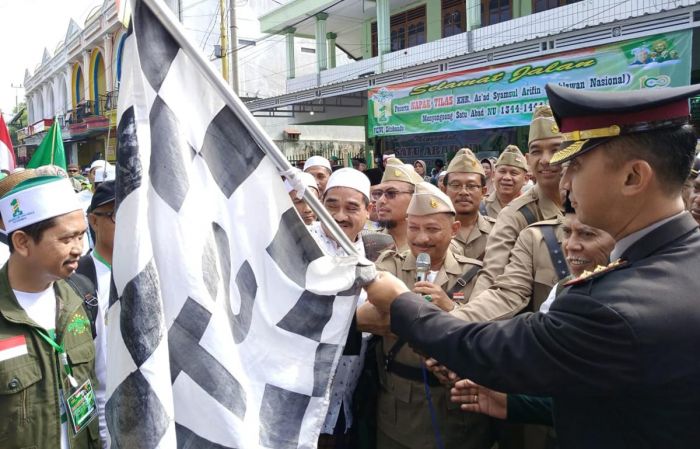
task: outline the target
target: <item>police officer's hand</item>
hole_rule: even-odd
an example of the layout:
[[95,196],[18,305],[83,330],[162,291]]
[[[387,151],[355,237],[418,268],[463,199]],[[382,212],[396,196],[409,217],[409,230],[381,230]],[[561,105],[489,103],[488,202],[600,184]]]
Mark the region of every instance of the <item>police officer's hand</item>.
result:
[[443,310],[448,312],[454,310],[455,304],[448,296],[441,287],[426,281],[421,281],[414,284],[414,292],[423,295],[425,299],[431,302]]
[[458,375],[443,365],[442,365],[436,360],[432,358],[425,359],[426,368],[433,373],[438,380],[446,387],[453,387],[457,381],[461,380]]
[[460,408],[464,411],[475,412],[485,414],[489,416],[501,419],[506,419],[507,415],[507,394],[492,390],[477,384],[467,379],[464,379],[457,382],[451,390],[451,401],[457,403],[461,404]]
[[368,295],[368,300],[381,312],[388,314],[392,303],[401,294],[410,291],[406,285],[399,279],[390,273],[380,271],[372,282],[368,284],[364,287]]
[[366,302],[358,307],[356,313],[357,330],[364,332],[368,332],[377,335],[384,336],[391,335],[390,326],[389,314],[381,312],[372,304],[368,302]]

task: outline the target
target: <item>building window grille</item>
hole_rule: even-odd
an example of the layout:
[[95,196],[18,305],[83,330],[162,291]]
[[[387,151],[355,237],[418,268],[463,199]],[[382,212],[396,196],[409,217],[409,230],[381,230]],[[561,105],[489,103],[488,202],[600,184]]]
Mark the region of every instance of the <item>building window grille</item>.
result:
[[532,9],[533,13],[543,12],[544,11],[562,6],[579,2],[580,0],[532,0]]
[[512,19],[512,4],[511,0],[481,0],[482,26],[492,25]]
[[[425,5],[413,9],[393,15],[390,20],[390,51],[393,52],[419,45],[427,42],[426,17],[426,12]],[[378,38],[377,23],[373,22],[371,26],[372,56],[378,56],[378,47],[377,42]]]
[[442,0],[442,38],[459,34],[466,31],[466,2],[463,0]]

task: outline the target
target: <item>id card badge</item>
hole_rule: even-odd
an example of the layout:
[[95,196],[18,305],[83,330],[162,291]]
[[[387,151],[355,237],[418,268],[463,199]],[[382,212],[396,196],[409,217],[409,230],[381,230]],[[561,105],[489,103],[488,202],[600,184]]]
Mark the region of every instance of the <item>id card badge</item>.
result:
[[84,383],[69,396],[66,401],[67,411],[71,421],[74,436],[78,435],[97,415],[97,409],[95,393],[89,379]]

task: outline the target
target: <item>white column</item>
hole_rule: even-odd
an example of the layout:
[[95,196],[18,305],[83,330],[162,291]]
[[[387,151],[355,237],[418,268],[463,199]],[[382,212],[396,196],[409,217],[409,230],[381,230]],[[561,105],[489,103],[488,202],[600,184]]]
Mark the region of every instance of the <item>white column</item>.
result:
[[113,71],[114,67],[113,60],[113,48],[112,44],[113,34],[107,34],[103,37],[104,43],[103,48],[104,50],[103,55],[104,59],[105,73],[105,79],[106,91],[110,92],[114,90],[113,81]]
[[67,68],[64,71],[64,80],[66,89],[65,108],[66,111],[73,109],[72,102],[73,98],[72,79],[72,64],[69,63]]
[[90,100],[90,81],[91,77],[90,72],[90,51],[82,51],[83,63],[83,75],[84,89],[83,96],[85,100]]
[[28,122],[29,124],[33,123],[34,113],[34,111],[33,96],[27,93],[25,93],[25,99],[27,110],[27,116]]
[[326,26],[326,19],[328,18],[328,14],[324,13],[318,13],[316,16],[316,31],[315,35],[316,43],[317,67],[317,72],[327,69],[327,57]]

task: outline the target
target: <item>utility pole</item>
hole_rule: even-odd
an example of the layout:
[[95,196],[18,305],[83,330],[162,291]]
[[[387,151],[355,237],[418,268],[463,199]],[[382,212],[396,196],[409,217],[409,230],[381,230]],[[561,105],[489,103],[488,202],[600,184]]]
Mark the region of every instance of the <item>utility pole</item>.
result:
[[226,0],[220,0],[220,44],[221,52],[222,74],[224,79],[228,82],[229,80],[228,55],[228,51],[226,19]]
[[14,109],[17,109],[18,105],[18,97],[17,90],[19,89],[23,89],[24,87],[21,82],[19,85],[15,85],[14,83],[11,83],[11,88],[15,89],[16,108]]
[[236,0],[229,0],[230,8],[229,22],[231,41],[231,84],[234,93],[239,94],[238,60],[238,38],[236,18]]

